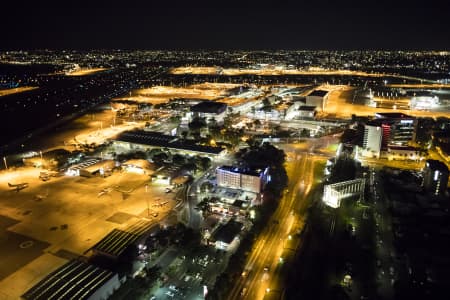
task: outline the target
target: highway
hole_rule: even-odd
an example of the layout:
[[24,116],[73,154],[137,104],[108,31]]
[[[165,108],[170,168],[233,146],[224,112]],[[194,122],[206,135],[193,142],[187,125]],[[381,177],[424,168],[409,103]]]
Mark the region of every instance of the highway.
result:
[[284,291],[282,265],[289,264],[293,256],[292,250],[285,250],[285,245],[290,236],[301,230],[304,225],[305,214],[308,203],[306,199],[314,183],[314,170],[317,163],[326,159],[321,155],[308,152],[316,147],[317,141],[311,141],[305,149],[298,148],[294,145],[287,144],[282,146],[288,154],[289,158],[286,164],[286,169],[289,179],[288,187],[281,200],[277,209],[273,214],[268,223],[255,242],[252,250],[247,259],[244,270],[246,274],[236,281],[229,294],[229,299],[262,299],[269,295],[274,299],[281,298]]

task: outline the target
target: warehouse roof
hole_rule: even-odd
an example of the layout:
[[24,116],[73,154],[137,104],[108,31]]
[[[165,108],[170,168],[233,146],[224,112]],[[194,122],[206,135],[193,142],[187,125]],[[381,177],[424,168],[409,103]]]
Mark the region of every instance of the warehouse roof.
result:
[[325,97],[328,93],[328,91],[320,90],[315,90],[308,95],[308,96],[312,96]]
[[22,297],[24,299],[42,300],[53,299],[87,299],[112,278],[116,274],[81,261],[73,260],[51,273],[25,293]]
[[375,117],[378,118],[388,118],[395,119],[410,118],[414,118],[410,116],[403,113],[389,113],[381,112],[379,113],[375,113]]
[[224,149],[221,147],[217,147],[201,145],[198,145],[196,141],[192,140],[187,140],[181,139],[177,137],[166,135],[156,132],[152,132],[140,130],[135,131],[130,131],[124,132],[116,137],[115,140],[118,141],[133,143],[137,144],[153,146],[178,150],[183,150],[203,153],[216,155],[221,153]]
[[121,255],[127,248],[127,247],[135,242],[139,239],[147,232],[151,229],[152,225],[150,222],[144,221],[138,221],[138,222],[122,230],[118,229],[115,229],[112,231],[95,245],[92,249],[97,252],[108,255],[113,257],[117,257]]
[[300,111],[314,111],[316,110],[316,106],[301,106],[297,109]]
[[219,102],[209,101],[203,101],[193,106],[189,109],[193,112],[206,113],[212,113],[219,114],[223,113],[226,109],[227,105],[223,103]]
[[267,168],[252,168],[246,167],[248,168],[242,168],[230,166],[220,166],[218,169],[234,173],[236,173],[248,175],[255,176],[259,177],[262,173],[266,171]]

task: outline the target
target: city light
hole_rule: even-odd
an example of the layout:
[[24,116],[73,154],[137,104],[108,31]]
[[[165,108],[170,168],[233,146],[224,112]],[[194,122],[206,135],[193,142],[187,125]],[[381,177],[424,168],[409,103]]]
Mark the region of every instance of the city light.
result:
[[[448,191],[448,146],[450,86],[448,78],[448,52],[420,51],[183,51],[107,50],[28,51],[0,51],[0,59],[6,70],[0,77],[0,90],[4,146],[0,147],[3,165],[0,175],[0,208],[8,226],[1,235],[19,234],[21,238],[8,239],[10,251],[0,261],[4,275],[0,283],[0,294],[12,299],[42,299],[51,293],[56,297],[81,298],[80,292],[103,298],[113,297],[126,284],[139,287],[130,291],[129,297],[152,299],[198,299],[208,297],[231,299],[299,298],[296,292],[312,289],[311,278],[338,278],[322,282],[324,292],[339,284],[342,292],[353,298],[373,298],[358,272],[366,270],[380,297],[387,299],[405,287],[395,282],[412,282],[410,272],[404,272],[404,257],[416,257],[407,261],[418,277],[441,283],[433,265],[427,265],[427,274],[420,274],[419,258],[434,253],[444,268],[446,249],[439,232],[447,233],[445,202]],[[318,268],[316,263],[328,259],[326,249],[334,249],[337,268]],[[28,251],[47,248],[51,243],[52,249],[64,249],[67,253],[33,256]],[[102,269],[94,261],[119,261],[124,267],[120,274],[112,268]],[[406,237],[421,247],[413,253],[402,244]],[[302,274],[316,274],[309,278],[292,278],[294,266]],[[298,253],[314,259],[309,263],[300,263]],[[80,274],[98,274],[88,283]],[[413,240],[427,236],[427,243]],[[317,238],[317,225],[324,234]],[[364,259],[350,254],[365,253]],[[76,259],[60,260],[68,254]],[[64,291],[58,289],[66,277]]]

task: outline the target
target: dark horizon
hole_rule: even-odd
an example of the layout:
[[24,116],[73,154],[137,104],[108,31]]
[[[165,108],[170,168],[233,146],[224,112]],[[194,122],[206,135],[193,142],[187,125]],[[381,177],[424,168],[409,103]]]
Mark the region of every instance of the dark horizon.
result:
[[156,51],[191,52],[219,52],[223,51],[230,52],[265,52],[288,51],[296,51],[300,52],[305,51],[343,52],[377,52],[377,51],[394,52],[450,52],[450,48],[446,49],[431,48],[427,49],[415,48],[417,49],[410,48],[374,49],[364,48],[360,49],[354,48],[342,49],[335,48],[331,49],[319,48],[273,48],[269,49],[257,48],[213,48],[128,48],[124,47],[120,48],[111,47],[109,48],[105,47],[87,48],[68,48],[56,47],[34,48],[19,48],[0,48],[0,51],[52,51],[56,52],[61,51],[74,51],[79,52],[102,51]]
[[6,13],[0,21],[3,35],[3,41],[0,49],[8,50],[21,49],[95,49],[202,50],[256,50],[260,49],[311,50],[361,50],[365,49],[406,50],[450,50],[450,18],[446,15],[450,9],[450,4],[440,0],[427,1],[426,5],[418,1],[396,1],[392,3],[383,0],[367,4],[350,0],[337,3],[330,1],[323,1],[319,3],[303,2],[265,3],[247,3],[237,4],[229,1],[212,5],[201,1],[160,3],[139,3],[135,1],[128,1],[120,5],[99,1],[92,3],[81,1],[75,3],[53,4],[46,2],[24,4],[20,7],[3,5]]

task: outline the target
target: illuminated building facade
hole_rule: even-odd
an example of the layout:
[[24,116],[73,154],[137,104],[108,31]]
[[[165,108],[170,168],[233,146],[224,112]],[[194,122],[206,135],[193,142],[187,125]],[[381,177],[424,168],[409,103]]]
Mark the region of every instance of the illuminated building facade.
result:
[[436,160],[427,160],[424,168],[422,173],[423,175],[423,186],[425,190],[430,192],[435,195],[443,195],[447,188],[449,176],[449,171],[447,167],[443,162]]
[[378,122],[382,128],[383,134],[382,145],[382,149],[385,150],[388,145],[401,145],[405,146],[410,142],[415,140],[415,136],[417,121],[415,118],[402,113],[376,113],[374,122]]
[[425,109],[430,109],[435,108],[439,106],[439,98],[435,95],[429,92],[425,91],[420,91],[422,92],[417,92],[411,97],[410,104],[411,109],[418,109],[416,110]]
[[253,169],[247,168],[240,168],[228,166],[222,166],[216,169],[216,175],[217,183],[219,186],[237,189],[241,189],[247,191],[257,193],[261,193],[264,189],[265,185],[270,181],[270,176],[268,173],[268,167],[264,168]]
[[415,135],[417,123],[416,119],[407,115],[400,113],[375,113],[375,119],[369,122],[365,125],[365,129],[363,143],[363,156],[375,157],[379,158],[382,151],[388,151],[389,146],[408,146],[409,143],[415,140]]
[[365,127],[363,143],[364,152],[365,152],[364,156],[376,157],[378,158],[380,157],[382,137],[383,136],[383,132],[380,126],[377,126],[377,124],[372,125],[368,123]]
[[358,195],[360,200],[364,198],[365,179],[357,179],[331,184],[325,185],[324,188],[323,202],[327,205],[333,208],[338,208],[342,200],[354,196]]

